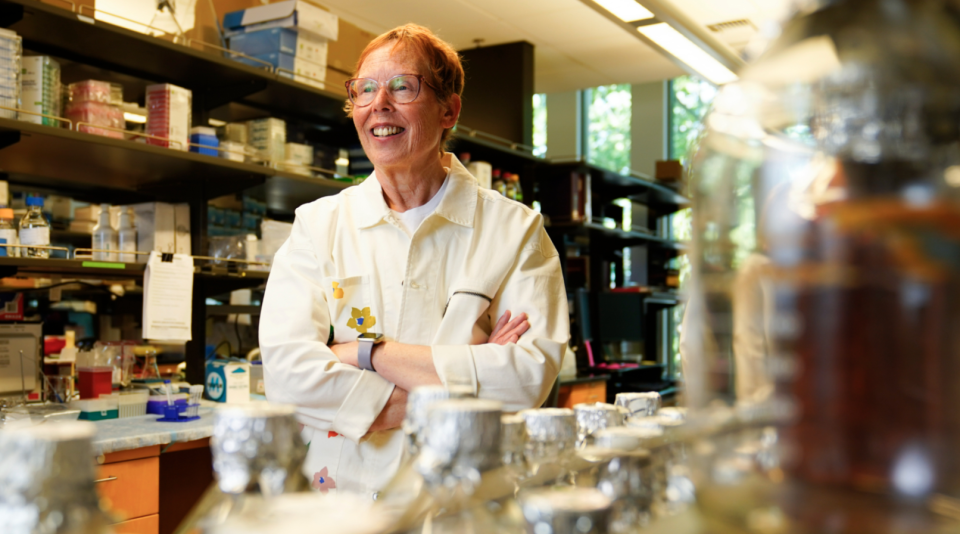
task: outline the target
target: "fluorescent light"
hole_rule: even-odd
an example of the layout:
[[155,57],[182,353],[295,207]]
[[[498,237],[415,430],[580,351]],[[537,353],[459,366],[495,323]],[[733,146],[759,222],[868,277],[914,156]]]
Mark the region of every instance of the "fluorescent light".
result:
[[335,165],[343,167],[349,166],[350,162],[350,160],[346,158],[341,157],[336,160],[335,161]]
[[737,80],[737,75],[704,50],[678,31],[666,23],[659,23],[636,28],[639,32],[662,48],[716,85],[720,85]]
[[207,120],[210,126],[216,127],[220,127],[228,124],[224,121],[219,120],[211,118]]
[[141,123],[145,123],[148,121],[146,116],[129,112],[124,112],[124,118],[126,122]]
[[605,9],[625,22],[644,20],[653,18],[654,14],[633,0],[593,0],[598,4]]

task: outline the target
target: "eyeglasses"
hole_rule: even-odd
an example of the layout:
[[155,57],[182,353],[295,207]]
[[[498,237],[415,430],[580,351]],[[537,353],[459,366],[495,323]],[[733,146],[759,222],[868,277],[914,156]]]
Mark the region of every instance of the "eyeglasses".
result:
[[[398,104],[404,104],[412,102],[417,99],[421,87],[421,83],[430,85],[423,81],[423,75],[401,74],[388,79],[385,84],[388,96],[391,101]],[[376,80],[368,78],[356,78],[348,80],[345,84],[350,102],[357,107],[364,107],[370,105],[374,100],[379,92],[381,84]]]

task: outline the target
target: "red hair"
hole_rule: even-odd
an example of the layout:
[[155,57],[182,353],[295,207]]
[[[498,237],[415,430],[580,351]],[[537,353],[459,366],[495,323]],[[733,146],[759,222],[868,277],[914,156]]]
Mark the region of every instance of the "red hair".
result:
[[[354,78],[358,76],[359,71],[366,58],[374,51],[392,42],[394,49],[398,47],[410,47],[426,68],[421,74],[424,78],[424,82],[433,89],[439,102],[446,103],[452,95],[462,95],[465,77],[460,57],[451,45],[440,39],[430,30],[422,26],[410,23],[393,29],[372,40],[366,47],[360,56],[353,74]],[[443,150],[451,135],[451,129],[444,129],[441,139],[441,150]],[[344,108],[348,116],[352,116],[353,107],[348,98]]]

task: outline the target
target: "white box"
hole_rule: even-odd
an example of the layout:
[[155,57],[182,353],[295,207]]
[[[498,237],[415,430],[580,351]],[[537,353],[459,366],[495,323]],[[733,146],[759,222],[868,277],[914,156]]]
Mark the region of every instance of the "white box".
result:
[[[174,205],[166,203],[154,202],[136,204],[132,205],[134,216],[134,224],[137,230],[137,251],[144,252],[157,251],[171,253],[176,252],[175,213]],[[146,263],[149,258],[149,255],[138,255],[138,263]]]
[[326,39],[319,38],[307,32],[300,32],[297,37],[296,52],[295,57],[317,64],[322,65],[325,69],[327,65],[328,51],[328,43]]
[[472,162],[467,165],[467,169],[478,181],[481,188],[492,189],[492,166],[489,162],[477,161],[476,162]]
[[282,163],[286,158],[286,125],[284,120],[273,118],[267,118],[248,121],[249,144],[257,149],[261,157],[271,162]]
[[21,109],[34,113],[21,113],[19,119],[28,122],[53,126],[60,126],[54,119],[44,117],[38,114],[53,116],[59,116],[59,100],[60,96],[59,83],[59,64],[47,56],[26,56],[21,58]]
[[179,203],[174,206],[175,238],[175,252],[179,254],[192,255],[191,243],[190,207],[188,203]]

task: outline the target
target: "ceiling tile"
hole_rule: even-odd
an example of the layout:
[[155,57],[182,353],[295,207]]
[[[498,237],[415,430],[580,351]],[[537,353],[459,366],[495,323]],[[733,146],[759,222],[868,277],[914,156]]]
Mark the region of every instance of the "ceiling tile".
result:
[[585,6],[578,0],[525,0],[521,1],[513,0],[457,0],[457,1],[471,4],[479,10],[482,10],[502,20],[508,20],[544,14],[569,9],[576,9]]

